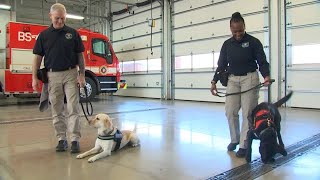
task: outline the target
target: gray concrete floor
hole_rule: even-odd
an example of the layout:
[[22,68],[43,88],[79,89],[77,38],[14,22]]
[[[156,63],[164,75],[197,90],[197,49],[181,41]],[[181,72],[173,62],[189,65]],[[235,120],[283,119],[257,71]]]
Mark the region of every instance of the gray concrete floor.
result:
[[[58,179],[75,180],[101,179],[142,180],[173,180],[206,179],[246,163],[244,159],[235,158],[235,152],[227,152],[226,148],[229,142],[229,135],[227,122],[224,113],[224,103],[216,103],[181,101],[163,101],[156,99],[133,98],[101,96],[93,102],[94,114],[101,113],[107,113],[112,118],[115,125],[120,129],[132,129],[137,125],[137,132],[141,141],[141,146],[133,148],[127,147],[105,158],[89,164],[86,159],[75,159],[76,155],[72,154],[68,151],[60,153],[55,152],[56,141],[49,111],[41,113],[38,109],[37,100],[32,99],[20,100],[0,99],[0,180],[54,180]],[[282,135],[285,145],[289,146],[313,135],[320,133],[320,110],[282,108]],[[274,180],[281,179],[320,179],[320,148],[316,147],[311,151],[257,178]],[[88,125],[82,117],[82,137],[80,143],[82,152],[91,149],[96,138],[96,130]],[[253,159],[259,158],[258,147],[260,143],[255,141],[253,145]],[[25,101],[32,101],[26,104]]]

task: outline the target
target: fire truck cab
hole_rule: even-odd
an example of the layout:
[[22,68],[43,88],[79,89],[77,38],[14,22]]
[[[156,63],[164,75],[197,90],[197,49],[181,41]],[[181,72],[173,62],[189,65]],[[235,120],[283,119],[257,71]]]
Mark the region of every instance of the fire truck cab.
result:
[[[0,69],[0,92],[7,94],[33,94],[37,93],[32,88],[32,64],[34,57],[32,51],[38,35],[38,34],[49,26],[14,22],[8,22],[6,29],[6,69]],[[93,98],[96,94],[103,93],[115,93],[120,88],[126,88],[125,80],[120,80],[120,72],[118,59],[107,36],[85,29],[79,28],[78,31],[82,39],[85,48],[84,55],[86,67],[85,75],[86,77],[86,86],[89,100]],[[85,94],[81,94],[81,100],[85,98]]]

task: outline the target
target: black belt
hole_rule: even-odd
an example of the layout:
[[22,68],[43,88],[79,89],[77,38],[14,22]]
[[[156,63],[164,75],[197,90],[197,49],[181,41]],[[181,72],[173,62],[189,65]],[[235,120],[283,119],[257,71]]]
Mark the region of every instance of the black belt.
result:
[[235,76],[245,76],[249,74],[249,73],[256,72],[256,68],[255,70],[250,71],[246,73],[231,73]]
[[73,69],[77,66],[72,66],[70,67],[61,69],[57,69],[53,68],[47,70],[50,72],[57,72],[69,70]]

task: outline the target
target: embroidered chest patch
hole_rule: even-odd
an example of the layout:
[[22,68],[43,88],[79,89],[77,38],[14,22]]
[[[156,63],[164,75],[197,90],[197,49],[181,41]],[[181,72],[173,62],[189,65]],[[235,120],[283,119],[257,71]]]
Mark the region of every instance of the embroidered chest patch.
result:
[[70,33],[66,33],[65,36],[67,40],[68,38],[68,40],[72,39],[72,34]]
[[249,46],[249,42],[245,42],[240,45],[244,48],[250,47]]

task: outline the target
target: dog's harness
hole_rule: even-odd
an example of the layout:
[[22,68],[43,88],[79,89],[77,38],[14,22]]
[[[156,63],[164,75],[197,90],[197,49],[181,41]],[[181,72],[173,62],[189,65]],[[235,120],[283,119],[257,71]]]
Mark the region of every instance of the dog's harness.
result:
[[[256,132],[256,131],[263,122],[267,122],[268,128],[266,128],[260,132],[260,135],[270,127],[274,127],[275,126],[273,120],[272,121],[272,116],[270,110],[263,109],[259,111],[258,111],[255,116],[254,119],[254,132]],[[256,137],[260,137],[255,133],[254,133]]]
[[110,134],[115,130],[113,128],[110,132],[106,133],[107,134],[103,136],[99,135],[98,134],[98,139],[103,140],[112,140],[116,142],[116,143],[115,147],[113,151],[117,151],[120,147],[120,146],[123,136],[120,130],[118,130],[118,128],[114,134]]

